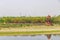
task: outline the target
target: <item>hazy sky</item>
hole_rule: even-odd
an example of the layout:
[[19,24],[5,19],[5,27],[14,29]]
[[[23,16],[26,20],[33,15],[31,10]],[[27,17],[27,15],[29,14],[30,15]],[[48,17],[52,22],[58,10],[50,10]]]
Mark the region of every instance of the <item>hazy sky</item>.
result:
[[53,16],[56,15],[60,15],[60,0],[0,0],[0,16],[44,16],[48,15],[48,14]]

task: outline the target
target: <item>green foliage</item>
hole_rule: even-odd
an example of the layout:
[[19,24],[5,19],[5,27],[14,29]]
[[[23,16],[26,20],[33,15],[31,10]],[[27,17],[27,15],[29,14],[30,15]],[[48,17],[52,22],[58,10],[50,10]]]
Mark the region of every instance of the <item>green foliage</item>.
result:
[[[1,17],[0,19],[0,23],[5,23],[3,22],[8,23],[45,23],[46,19],[46,17]],[[59,23],[60,25],[60,14],[59,16],[55,16],[51,18],[51,21],[54,23]]]

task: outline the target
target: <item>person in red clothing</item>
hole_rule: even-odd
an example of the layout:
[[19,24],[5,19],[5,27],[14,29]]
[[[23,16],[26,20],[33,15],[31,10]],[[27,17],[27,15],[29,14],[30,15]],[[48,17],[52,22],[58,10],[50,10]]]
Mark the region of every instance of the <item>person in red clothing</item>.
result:
[[51,24],[52,26],[51,17],[49,14],[46,18],[46,25],[50,26]]

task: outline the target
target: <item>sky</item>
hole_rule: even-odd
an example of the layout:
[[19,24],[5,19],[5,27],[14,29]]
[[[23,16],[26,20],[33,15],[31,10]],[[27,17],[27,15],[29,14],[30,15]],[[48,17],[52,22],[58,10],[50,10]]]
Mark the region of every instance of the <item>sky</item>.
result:
[[0,0],[0,17],[3,16],[45,16],[49,15],[53,16],[60,15],[60,0]]

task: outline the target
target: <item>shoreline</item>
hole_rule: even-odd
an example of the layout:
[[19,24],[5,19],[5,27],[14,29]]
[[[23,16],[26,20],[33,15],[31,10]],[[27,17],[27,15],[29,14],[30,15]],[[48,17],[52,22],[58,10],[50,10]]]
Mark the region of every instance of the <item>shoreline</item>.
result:
[[36,35],[49,34],[60,34],[60,27],[58,26],[31,26],[33,27],[29,27],[17,28],[2,28],[0,31],[0,36],[22,36],[27,35],[25,36],[30,35]]
[[25,32],[0,32],[0,36],[26,36],[37,35],[43,35],[46,34],[44,35],[49,34],[47,35],[52,34],[60,34],[60,30],[55,31],[57,30],[53,31],[37,31]]

